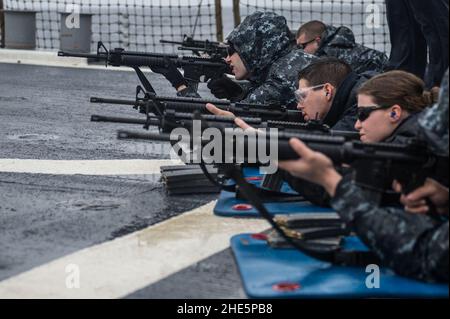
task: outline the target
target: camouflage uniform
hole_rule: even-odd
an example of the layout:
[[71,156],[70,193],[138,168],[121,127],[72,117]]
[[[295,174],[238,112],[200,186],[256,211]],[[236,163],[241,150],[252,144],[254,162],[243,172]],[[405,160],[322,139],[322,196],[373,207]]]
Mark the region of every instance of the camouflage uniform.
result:
[[331,26],[327,26],[322,38],[319,48],[315,55],[321,57],[327,56],[331,57],[335,57],[344,61],[351,65],[354,71],[358,73],[362,73],[368,71],[372,71],[381,72],[388,61],[386,54],[376,50],[368,48],[355,42],[355,38],[353,32],[348,28],[344,26],[338,28]]
[[449,103],[449,70],[447,70],[442,82],[439,103],[425,111],[419,122],[422,128],[421,132],[421,136],[430,143],[430,145],[436,153],[440,154],[449,155]]
[[301,70],[317,58],[295,48],[295,42],[289,29],[285,18],[274,13],[268,12],[256,12],[244,20],[227,38],[228,42],[232,43],[251,75],[249,79],[251,85],[247,89],[246,93],[241,102],[246,103],[266,104],[272,102],[278,102],[285,105],[296,105],[294,92],[298,86],[298,75]]
[[[437,221],[427,216],[407,213],[400,209],[380,207],[374,199],[374,194],[367,190],[356,185],[351,181],[350,176],[346,176],[338,185],[335,196],[331,202],[332,206],[346,223],[352,226],[354,230],[361,239],[365,243],[383,260],[385,264],[401,275],[432,282],[448,282],[449,264],[449,221]],[[419,120],[423,134],[440,153],[448,154],[448,71],[444,81],[440,102],[435,106],[424,112]]]
[[407,213],[397,208],[380,207],[373,199],[373,194],[351,182],[350,176],[346,176],[338,186],[335,197],[331,201],[332,206],[346,223],[351,226],[361,240],[375,253],[380,257],[384,264],[400,275],[414,278],[425,281],[436,282],[448,282],[449,262],[449,222],[438,222],[427,216]]

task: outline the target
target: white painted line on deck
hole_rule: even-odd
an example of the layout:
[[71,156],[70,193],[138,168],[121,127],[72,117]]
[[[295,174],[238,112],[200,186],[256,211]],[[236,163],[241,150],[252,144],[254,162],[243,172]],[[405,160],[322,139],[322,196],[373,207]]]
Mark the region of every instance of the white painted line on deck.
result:
[[169,165],[178,165],[183,163],[178,160],[39,160],[17,159],[0,159],[0,172],[17,173],[43,174],[58,175],[85,175],[104,176],[133,175],[160,174],[160,166]]
[[[204,206],[143,230],[106,243],[91,247],[53,261],[24,273],[0,282],[0,298],[121,298],[167,277],[228,247],[230,237],[236,234],[246,232],[259,232],[269,227],[264,220],[246,219],[233,219],[216,217],[212,213],[215,201]],[[79,271],[79,288],[67,288],[66,281],[73,278],[73,273],[66,273],[66,268],[70,265],[78,267]],[[67,268],[73,272],[74,268]]]
[[118,71],[135,71],[131,68],[121,67],[116,67],[108,66],[106,69],[105,65],[89,65],[86,58],[62,57],[58,57],[57,52],[51,51],[36,51],[26,50],[4,49],[0,49],[0,63],[34,65],[60,67],[76,68],[89,69],[98,69]]

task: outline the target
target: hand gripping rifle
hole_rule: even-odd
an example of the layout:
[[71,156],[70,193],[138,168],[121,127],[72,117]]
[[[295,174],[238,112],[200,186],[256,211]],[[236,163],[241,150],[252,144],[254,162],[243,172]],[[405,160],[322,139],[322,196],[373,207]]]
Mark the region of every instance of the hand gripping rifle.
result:
[[225,72],[231,74],[231,70],[229,66],[223,59],[182,56],[158,53],[150,53],[127,51],[121,48],[117,48],[109,51],[102,42],[98,42],[96,54],[88,54],[59,51],[57,56],[66,57],[76,57],[92,59],[98,61],[104,61],[106,66],[126,66],[134,69],[146,91],[155,93],[155,91],[146,77],[140,69],[142,67],[163,67],[167,66],[167,61],[169,60],[174,63],[176,67],[184,70],[184,77],[195,89],[200,82],[206,82],[213,78],[221,77]]
[[234,103],[224,100],[209,100],[197,98],[171,97],[158,96],[154,93],[145,91],[141,86],[137,86],[135,100],[129,100],[95,97],[91,97],[90,103],[103,104],[126,105],[132,106],[137,110],[144,114],[148,112],[153,113],[157,110],[173,109],[181,112],[192,113],[196,111],[206,114],[210,114],[206,108],[206,104],[210,103],[215,105],[220,109],[231,112],[237,116],[252,117],[258,117],[265,121],[272,120],[291,122],[298,122],[303,120],[302,112],[289,109],[285,106],[278,104],[269,104],[265,105],[242,103]]
[[[393,179],[399,181],[403,186],[404,193],[407,194],[424,184],[426,178],[439,174],[448,174],[448,157],[440,157],[430,152],[424,144],[416,141],[403,145],[380,143],[369,144],[347,139],[341,136],[332,136],[321,134],[312,134],[279,132],[273,137],[271,132],[257,133],[249,136],[248,132],[236,132],[231,136],[227,136],[225,131],[218,147],[223,149],[225,145],[232,145],[235,150],[238,144],[243,144],[247,155],[250,148],[262,146],[257,140],[262,136],[265,140],[265,151],[271,139],[276,137],[278,144],[278,160],[293,160],[299,158],[298,154],[289,146],[289,138],[298,138],[315,151],[323,153],[332,159],[335,164],[346,164],[352,166],[355,171],[353,178],[358,185],[379,194],[391,187]],[[325,247],[313,246],[301,239],[293,240],[288,231],[275,221],[259,197],[255,186],[247,182],[243,176],[241,167],[237,161],[230,161],[233,157],[225,157],[215,163],[220,169],[223,175],[236,181],[243,195],[260,213],[285,240],[305,254],[317,259],[341,265],[362,266],[373,263],[379,264],[379,260],[373,253],[363,251],[355,252],[343,251],[340,246]],[[117,134],[120,139],[139,139],[177,142],[191,140],[191,134],[184,136],[171,136],[167,134],[145,134],[122,131]],[[202,148],[215,141],[210,138],[201,135],[200,139]],[[220,185],[220,181],[211,177],[214,182]],[[244,162],[248,161],[250,157],[246,157]],[[209,173],[204,168],[205,174]],[[199,158],[203,159],[203,153]]]
[[[90,103],[102,104],[129,105],[141,113],[146,115],[147,120],[141,119],[122,119],[124,124],[142,124],[146,130],[151,126],[158,126],[162,131],[167,132],[174,128],[179,126],[190,127],[194,118],[194,113],[203,113],[202,118],[208,121],[213,127],[215,122],[225,124],[228,126],[234,126],[234,118],[226,116],[219,116],[211,115],[206,108],[207,103],[215,104],[219,108],[232,112],[236,115],[242,117],[249,124],[259,127],[276,127],[280,129],[303,129],[307,128],[311,130],[329,131],[329,127],[320,123],[313,122],[305,123],[299,122],[302,118],[301,112],[285,108],[287,107],[276,105],[243,104],[220,100],[207,100],[194,98],[160,97],[153,93],[145,91],[141,86],[137,86],[135,100],[108,99],[95,97],[91,97]],[[98,115],[94,115],[91,120],[95,121],[121,123],[121,119],[116,117],[107,117]],[[172,125],[166,126],[170,121]]]
[[[203,119],[207,121],[209,126],[234,127],[234,118],[211,115],[204,105],[211,103],[224,110],[230,111],[254,127],[263,128],[276,128],[280,130],[307,131],[311,132],[316,131],[336,135],[346,136],[350,138],[360,138],[356,132],[346,132],[332,131],[329,127],[318,121],[311,121],[304,123],[298,121],[303,118],[301,112],[288,109],[279,105],[233,104],[227,101],[219,100],[207,100],[186,98],[160,97],[150,93],[145,93],[142,88],[138,87],[135,101],[129,100],[107,99],[93,97],[90,102],[97,103],[105,103],[131,105],[141,113],[146,114],[147,119],[122,118],[93,115],[90,121],[130,124],[141,124],[146,130],[151,126],[157,126],[161,132],[169,132],[178,127],[191,128],[194,119],[193,112],[203,113]],[[264,192],[264,198],[268,200],[277,201],[293,200],[297,195],[281,192],[281,186],[283,182],[281,174],[273,174],[265,176],[261,192]],[[236,197],[240,197],[239,191]]]
[[[322,132],[337,135],[346,136],[350,138],[357,138],[360,136],[355,132],[347,132],[330,130],[328,126],[318,121],[312,120],[304,123],[301,111],[291,110],[284,106],[275,104],[262,105],[258,104],[234,103],[224,100],[209,100],[194,98],[164,97],[144,91],[143,87],[137,86],[135,100],[108,99],[95,97],[91,97],[91,103],[103,104],[126,105],[130,105],[141,113],[147,115],[151,127],[156,125],[155,117],[159,117],[161,121],[170,117],[174,122],[182,126],[190,126],[185,123],[190,124],[193,118],[193,114],[197,112],[203,114],[203,119],[209,120],[210,124],[216,122],[227,123],[232,127],[234,122],[233,118],[211,115],[206,108],[206,104],[209,103],[216,105],[220,109],[231,112],[237,116],[242,118],[249,124],[262,128],[272,127],[281,130],[305,130]],[[113,118],[96,115],[93,121],[109,122],[108,118],[114,123],[120,123],[120,118]],[[140,124],[145,125],[145,120],[128,119],[124,119],[125,123],[132,124]],[[164,132],[169,130],[163,129],[164,125],[159,126]],[[148,129],[148,125],[144,128]]]
[[[408,194],[424,184],[426,178],[438,175],[448,175],[448,168],[444,169],[445,165],[448,161],[448,157],[437,156],[430,152],[424,143],[414,140],[405,144],[375,143],[366,143],[343,136],[335,135],[320,132],[296,131],[279,131],[275,133],[268,130],[256,131],[250,136],[248,131],[234,130],[232,135],[227,135],[227,130],[216,126],[222,133],[223,146],[229,144],[236,149],[236,145],[242,144],[246,152],[243,162],[234,164],[246,164],[251,159],[262,165],[268,164],[257,158],[249,158],[247,150],[255,146],[257,151],[262,147],[266,147],[265,151],[270,149],[270,142],[276,140],[278,158],[273,160],[294,160],[299,158],[298,154],[290,147],[289,142],[290,138],[298,138],[313,150],[325,154],[337,165],[350,165],[355,171],[353,178],[355,182],[362,187],[377,192],[381,192],[392,187],[392,183],[395,179],[402,184],[404,192]],[[145,133],[121,132],[120,136],[134,139],[163,140],[170,141],[170,134],[164,134],[159,135]],[[208,123],[208,116],[201,115],[202,127],[211,127]],[[202,137],[202,145],[214,143],[214,139]],[[212,164],[221,165],[220,161]]]

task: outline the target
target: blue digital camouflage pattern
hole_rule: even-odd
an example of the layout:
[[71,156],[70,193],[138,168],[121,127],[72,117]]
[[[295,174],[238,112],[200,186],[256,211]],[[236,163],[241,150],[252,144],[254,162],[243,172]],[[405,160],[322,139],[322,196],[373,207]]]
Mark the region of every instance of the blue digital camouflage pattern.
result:
[[360,239],[382,260],[384,264],[394,270],[397,274],[429,282],[448,282],[449,262],[449,222],[438,222],[425,215],[411,214],[397,208],[380,207],[375,200],[374,194],[353,183],[350,176],[346,176],[339,184],[335,196],[330,203],[346,223],[351,226]]
[[439,102],[431,108],[425,111],[419,121],[421,128],[421,134],[423,137],[430,145],[435,152],[441,154],[448,156],[449,154],[449,72],[448,69],[442,81]]
[[249,79],[251,85],[242,101],[246,103],[267,104],[273,102],[289,105],[296,105],[294,92],[298,86],[298,75],[301,70],[317,58],[295,48],[295,42],[289,29],[285,18],[271,12],[256,12],[245,19],[227,38],[228,42],[232,43],[251,75]]
[[315,55],[321,57],[326,56],[335,57],[344,61],[351,65],[354,71],[358,73],[362,73],[368,71],[374,71],[381,72],[388,61],[388,57],[383,53],[356,43],[354,34],[350,29],[344,26],[337,28],[333,26],[327,26],[321,40],[319,48]]

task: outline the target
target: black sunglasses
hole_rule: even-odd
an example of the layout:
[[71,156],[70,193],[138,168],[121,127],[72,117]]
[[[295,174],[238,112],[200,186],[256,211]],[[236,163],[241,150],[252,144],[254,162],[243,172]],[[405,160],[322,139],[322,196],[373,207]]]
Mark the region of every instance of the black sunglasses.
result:
[[357,110],[357,119],[362,122],[366,120],[370,117],[371,113],[377,110],[390,108],[389,107],[383,106],[369,106],[365,107],[358,107]]
[[303,50],[305,49],[307,45],[315,41],[316,40],[315,38],[311,40],[303,43],[298,44],[298,47]]

